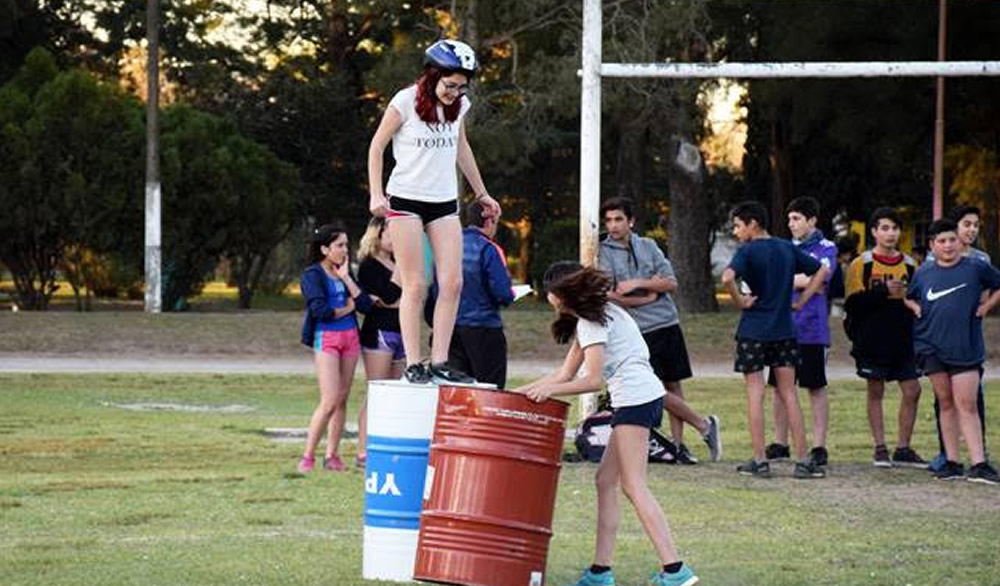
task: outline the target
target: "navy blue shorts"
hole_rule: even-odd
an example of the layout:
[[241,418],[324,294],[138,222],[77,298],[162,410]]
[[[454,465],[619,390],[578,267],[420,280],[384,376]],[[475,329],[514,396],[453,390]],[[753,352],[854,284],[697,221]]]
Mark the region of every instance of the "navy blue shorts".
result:
[[654,400],[643,404],[618,408],[614,408],[612,417],[611,426],[614,427],[618,425],[634,425],[650,429],[659,427],[662,422],[662,417],[664,397],[662,396]]
[[969,365],[957,365],[945,362],[939,359],[937,355],[933,354],[918,354],[916,358],[917,366],[920,373],[924,375],[937,374],[935,373],[944,372],[951,375],[969,371],[982,371],[981,363]]

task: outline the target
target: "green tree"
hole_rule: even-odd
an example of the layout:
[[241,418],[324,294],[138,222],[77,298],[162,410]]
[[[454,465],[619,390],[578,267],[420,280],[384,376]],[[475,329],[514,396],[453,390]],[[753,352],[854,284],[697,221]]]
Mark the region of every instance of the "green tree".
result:
[[[108,252],[121,248],[142,218],[134,195],[141,192],[139,165],[142,142],[141,108],[135,99],[79,70],[58,72],[52,55],[41,49],[31,52],[19,74],[0,90],[0,131],[4,135],[0,149],[0,207],[8,212],[0,216],[0,230],[6,235],[0,242],[0,258],[12,272],[21,303],[28,309],[45,309],[55,288],[56,269],[62,262],[76,268],[69,273],[81,310],[80,290],[88,284],[87,268],[83,263],[83,251]],[[68,250],[78,251],[75,258],[67,255]]]
[[240,293],[240,307],[249,307],[256,284],[271,252],[291,227],[293,195],[297,187],[297,176],[294,168],[279,160],[273,153],[240,135],[234,123],[186,106],[175,106],[164,110],[162,133],[164,225],[164,309],[169,310],[182,307],[184,299],[199,292],[222,256],[229,256]]

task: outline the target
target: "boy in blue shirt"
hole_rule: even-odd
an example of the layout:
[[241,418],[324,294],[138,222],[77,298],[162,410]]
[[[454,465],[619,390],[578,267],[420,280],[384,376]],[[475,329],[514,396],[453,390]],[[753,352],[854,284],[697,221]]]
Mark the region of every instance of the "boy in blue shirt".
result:
[[[735,371],[743,373],[748,395],[748,414],[754,458],[737,468],[738,473],[760,477],[770,477],[770,468],[765,456],[764,433],[764,366],[770,367],[775,374],[776,390],[786,408],[788,423],[797,457],[794,473],[795,478],[820,478],[825,476],[823,469],[807,457],[803,417],[795,387],[795,369],[799,362],[799,351],[792,311],[799,311],[822,286],[829,269],[788,241],[773,238],[767,233],[766,210],[759,202],[749,201],[737,205],[730,214],[734,236],[743,243],[722,275],[722,281],[742,312],[737,332]],[[812,276],[796,300],[792,302],[794,276],[799,273]],[[749,292],[741,292],[737,277],[749,288]]]
[[[956,223],[951,220],[937,220],[928,227],[927,233],[934,257],[934,262],[921,268],[915,275],[907,291],[906,306],[915,314],[914,345],[918,368],[929,377],[940,406],[940,424],[947,460],[935,474],[938,479],[947,480],[961,479],[965,476],[963,466],[958,462],[959,434],[964,438],[970,457],[969,481],[1000,485],[1000,476],[986,459],[976,398],[985,351],[982,332],[982,319],[1000,300],[1000,271],[991,265],[962,255]],[[992,291],[983,301],[983,291]]]

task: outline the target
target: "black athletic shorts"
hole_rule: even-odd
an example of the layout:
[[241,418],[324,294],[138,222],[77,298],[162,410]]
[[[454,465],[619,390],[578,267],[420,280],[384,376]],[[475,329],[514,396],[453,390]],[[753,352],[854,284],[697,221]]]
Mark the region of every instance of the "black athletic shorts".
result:
[[679,324],[655,330],[642,334],[649,351],[649,361],[657,377],[664,382],[676,382],[693,377],[684,337]]
[[478,382],[491,383],[502,389],[505,385],[507,372],[507,341],[502,328],[476,327],[455,325],[450,344],[448,361],[451,366],[475,378]]
[[861,357],[855,357],[856,368],[856,372],[859,377],[867,380],[890,381],[903,381],[914,380],[918,378],[918,374],[916,368],[915,359],[911,353],[910,355],[895,364],[890,365],[876,364]]
[[454,200],[443,202],[427,202],[390,195],[387,219],[420,218],[424,226],[442,218],[458,215],[458,200]]
[[618,425],[634,425],[648,428],[650,429],[659,427],[662,422],[664,396],[662,396],[654,400],[643,404],[618,408],[614,408],[612,416],[611,426],[614,427]]
[[952,375],[968,371],[982,371],[981,363],[969,365],[957,365],[945,362],[939,359],[937,355],[933,354],[918,354],[916,357],[916,365],[917,369],[921,374],[926,375],[934,374],[942,372]]
[[[827,355],[827,347],[820,344],[798,344],[800,361],[796,369],[796,382],[799,387],[813,390],[827,387],[826,369]],[[773,387],[777,385],[773,369],[770,369],[767,384]]]
[[797,340],[793,338],[774,341],[763,341],[737,338],[734,366],[734,371],[746,374],[760,372],[766,367],[797,367],[799,360],[799,352]]

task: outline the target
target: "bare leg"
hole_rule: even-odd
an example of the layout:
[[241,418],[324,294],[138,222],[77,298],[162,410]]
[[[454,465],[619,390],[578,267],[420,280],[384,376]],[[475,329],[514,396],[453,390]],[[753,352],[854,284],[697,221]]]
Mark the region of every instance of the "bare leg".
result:
[[609,444],[604,453],[595,478],[597,490],[597,532],[594,563],[598,565],[612,566],[614,550],[617,531],[620,525],[621,513],[618,491],[620,484],[618,457],[616,453]]
[[788,434],[788,422],[785,405],[780,394],[775,387],[773,397],[773,410],[775,433],[775,442],[785,446],[789,445]]
[[921,392],[921,388],[918,380],[914,380],[900,381],[899,385],[902,393],[901,401],[898,416],[898,447],[908,447],[911,441],[917,415],[919,400]]
[[[698,430],[702,435],[708,431],[708,426],[705,419],[688,405],[684,399],[680,382],[668,382],[663,384],[667,390],[667,394],[664,399],[664,409],[668,412],[671,423],[671,431],[674,441],[678,443],[682,442],[683,423],[687,423]],[[675,430],[674,420],[678,421],[680,431]]]
[[309,425],[303,458],[314,458],[316,448],[322,433],[335,409],[338,399],[337,394],[340,387],[340,358],[338,354],[333,354],[320,352],[315,354],[315,363],[320,396],[320,404],[314,409]]
[[650,539],[662,563],[667,564],[678,561],[678,556],[669,526],[661,507],[649,489],[646,480],[647,463],[646,452],[649,434],[648,428],[634,425],[619,425],[613,429],[608,448],[614,450],[616,455],[622,489],[631,502],[647,535]]
[[951,386],[958,416],[958,422],[969,453],[970,465],[978,464],[985,460],[981,425],[978,412],[977,399],[979,380],[979,371],[966,371],[951,375]]
[[347,358],[341,357],[339,368],[338,386],[336,393],[333,413],[329,420],[328,429],[328,438],[325,456],[329,457],[339,452],[339,444],[342,437],[346,419],[347,405],[357,361],[357,356]]
[[462,286],[462,256],[463,250],[461,225],[457,217],[445,217],[426,225],[426,229],[434,254],[438,288],[438,295],[434,310],[431,361],[435,363],[446,362],[457,314]]
[[792,442],[796,451],[797,459],[801,461],[805,460],[808,450],[806,442],[803,417],[795,385],[795,369],[791,367],[778,367],[774,369],[776,382],[776,392],[780,394],[785,405]]
[[388,222],[389,233],[400,278],[401,295],[399,303],[399,315],[401,335],[406,356],[407,365],[419,363],[421,359],[420,334],[423,299],[426,287],[424,271],[423,226],[419,218],[398,218]]
[[809,389],[809,395],[813,419],[814,447],[825,447],[829,417],[829,405],[828,392],[826,386],[815,390]]
[[958,461],[959,441],[959,425],[957,411],[951,387],[951,380],[948,374],[944,372],[939,372],[928,375],[940,407],[940,414],[939,421],[947,459],[951,461]]
[[745,373],[744,377],[747,389],[748,411],[748,416],[753,454],[754,460],[761,461],[765,460],[764,429],[764,408],[763,404],[764,394],[764,380],[763,373],[759,371],[751,373]]
[[869,379],[867,382],[867,411],[869,423],[875,445],[885,445],[884,422],[883,414],[884,382],[879,380],[873,380]]

